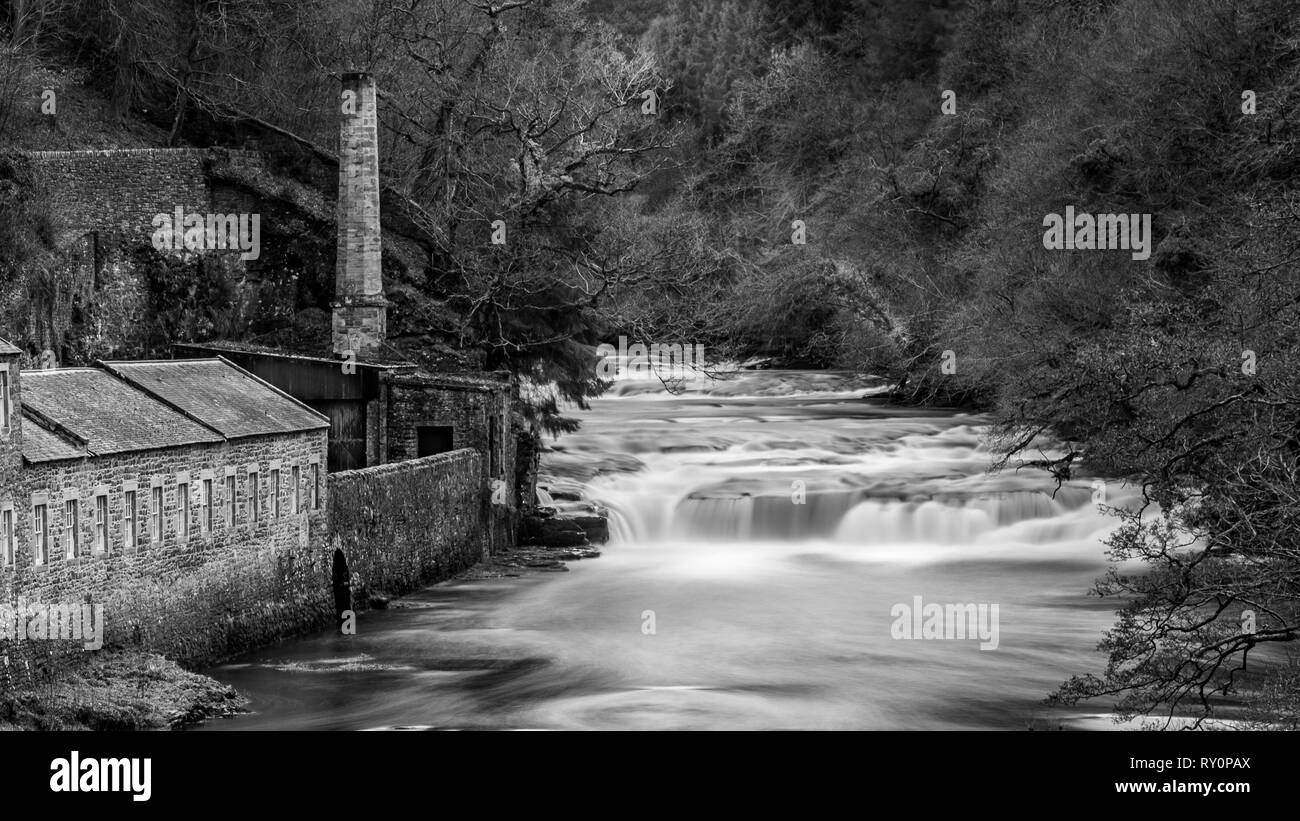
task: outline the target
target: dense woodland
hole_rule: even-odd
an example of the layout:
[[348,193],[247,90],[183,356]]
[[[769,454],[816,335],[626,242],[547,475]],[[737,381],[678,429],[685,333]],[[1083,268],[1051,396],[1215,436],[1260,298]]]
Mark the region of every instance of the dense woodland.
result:
[[[34,145],[19,125],[45,82],[76,78],[103,98],[111,123],[129,123],[149,110],[166,142],[178,142],[187,117],[239,110],[329,147],[341,70],[373,70],[383,92],[381,149],[387,181],[420,206],[439,245],[421,279],[406,284],[396,326],[416,339],[432,321],[491,366],[511,368],[573,402],[599,393],[591,350],[620,334],[649,341],[702,343],[716,356],[875,372],[894,379],[899,400],[981,408],[995,419],[993,442],[1008,467],[1031,461],[1060,476],[1130,477],[1154,505],[1130,514],[1110,546],[1117,557],[1146,556],[1149,572],[1099,582],[1128,604],[1105,646],[1111,666],[1066,683],[1055,698],[1116,697],[1122,712],[1160,716],[1244,708],[1249,717],[1300,729],[1300,672],[1293,647],[1300,625],[1300,298],[1296,107],[1300,99],[1300,13],[1291,0],[388,0],[9,0],[0,24],[0,148]],[[1152,214],[1153,254],[1045,250],[1043,217],[1072,206],[1079,212]],[[0,185],[0,282],[12,286],[54,252],[40,240],[38,204]],[[505,219],[510,239],[504,247],[487,243],[491,220]],[[1256,611],[1256,633],[1243,633],[1238,616]],[[806,225],[807,244],[792,243],[793,221]],[[1039,451],[1044,436],[1061,448]]]

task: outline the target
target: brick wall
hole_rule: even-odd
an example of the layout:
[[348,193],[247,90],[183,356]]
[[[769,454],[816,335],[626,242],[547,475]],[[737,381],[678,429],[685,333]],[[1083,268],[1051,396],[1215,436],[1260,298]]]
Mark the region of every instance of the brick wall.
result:
[[421,459],[331,474],[330,551],[342,550],[349,569],[354,600],[360,610],[371,593],[401,595],[427,583],[440,580],[481,560],[486,549],[484,525],[484,497],[480,494],[481,456],[472,450],[460,450]]

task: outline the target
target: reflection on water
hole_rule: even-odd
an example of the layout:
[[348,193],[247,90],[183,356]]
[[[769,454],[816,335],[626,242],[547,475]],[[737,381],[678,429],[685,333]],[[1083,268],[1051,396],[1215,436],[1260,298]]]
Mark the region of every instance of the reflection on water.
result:
[[[981,417],[893,407],[870,399],[871,381],[826,373],[762,372],[676,396],[625,382],[583,416],[584,429],[561,439],[542,464],[560,504],[576,495],[609,508],[613,535],[601,559],[570,564],[572,573],[434,586],[388,610],[361,615],[357,637],[321,635],[283,643],[212,671],[251,697],[256,714],[214,724],[217,729],[435,727],[630,729],[821,728],[916,729],[1052,727],[1074,715],[1042,707],[1041,699],[1069,674],[1098,669],[1102,660],[1092,649],[1113,618],[1110,605],[1084,595],[1107,562],[1100,541],[1114,522],[1098,512],[1087,481],[1057,489],[1045,475],[1026,471],[989,475],[990,454],[980,445]],[[890,608],[916,597],[943,604],[998,603],[1001,633],[996,651],[981,651],[977,640],[894,640]],[[1108,503],[1124,501],[1113,485]]]

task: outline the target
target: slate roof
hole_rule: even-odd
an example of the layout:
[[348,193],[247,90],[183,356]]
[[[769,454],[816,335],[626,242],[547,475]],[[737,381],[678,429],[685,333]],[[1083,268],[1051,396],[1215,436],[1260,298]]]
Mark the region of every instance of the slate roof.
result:
[[[25,411],[50,420],[84,441],[89,455],[103,455],[223,441],[221,436],[103,370],[78,368],[24,371],[22,375],[22,404]],[[34,450],[33,457],[41,458],[41,452]],[[42,444],[51,445],[47,437]],[[24,457],[28,451],[24,442]]]
[[485,392],[510,388],[508,380],[504,381],[492,372],[470,373],[458,372],[433,372],[420,370],[413,373],[391,374],[385,377],[386,381],[396,385],[427,386],[455,390]]
[[30,463],[40,463],[82,458],[88,455],[85,447],[40,426],[38,422],[27,415],[22,430],[22,453],[25,460]]
[[153,395],[230,439],[261,435],[288,433],[329,428],[328,418],[224,359],[201,359],[102,363],[108,370],[137,387]]
[[[258,344],[223,340],[199,343],[174,343],[172,348],[184,352],[202,351],[219,355],[226,353],[272,356],[276,358],[322,362],[337,366],[341,360],[329,351],[318,346],[305,345],[295,346],[292,353],[282,349]],[[412,370],[418,366],[395,351],[369,352],[357,357],[354,364],[360,367],[375,368],[383,370]]]
[[0,338],[0,355],[12,355],[21,354],[20,350],[2,338]]

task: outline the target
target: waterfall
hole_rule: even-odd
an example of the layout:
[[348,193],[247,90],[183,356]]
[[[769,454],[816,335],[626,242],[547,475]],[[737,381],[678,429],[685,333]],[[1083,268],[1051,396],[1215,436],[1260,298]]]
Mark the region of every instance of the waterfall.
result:
[[648,388],[620,392],[602,401],[618,421],[564,437],[564,452],[547,461],[556,469],[599,466],[593,475],[569,475],[566,486],[609,511],[613,544],[650,544],[666,542],[827,543],[859,551],[898,545],[961,547],[971,556],[1000,555],[1015,547],[1089,544],[1115,524],[1094,505],[1090,482],[1081,479],[1058,486],[1044,471],[986,472],[993,458],[983,443],[984,420],[977,416],[879,407],[870,399],[875,390],[870,380],[847,376],[837,383],[833,374],[744,374],[736,381],[694,383],[688,395],[667,396]]
[[[599,558],[568,562],[568,573],[515,581],[515,573],[427,588],[411,597],[411,605],[369,614],[359,651],[342,652],[338,636],[306,637],[276,647],[287,663],[269,664],[255,657],[222,675],[262,700],[258,713],[238,719],[244,726],[272,728],[307,719],[313,729],[436,726],[578,729],[1024,729],[1028,720],[1056,727],[1072,718],[1067,710],[1044,714],[1043,697],[1072,674],[1089,669],[1114,613],[1087,593],[1109,564],[1102,541],[1118,522],[1100,510],[1091,480],[1077,479],[1060,485],[1040,469],[988,472],[993,457],[984,442],[985,418],[946,410],[902,408],[875,399],[871,380],[825,373],[763,372],[669,396],[648,381],[620,383],[638,389],[592,401],[578,431],[564,435],[541,457],[539,503],[565,511],[607,510],[611,535]],[[922,602],[953,612],[999,613],[994,642],[897,634],[896,612]],[[357,687],[357,663],[383,671],[382,686]],[[1106,481],[1104,501],[1127,506],[1135,491]],[[296,712],[291,698],[319,704],[317,712]]]

